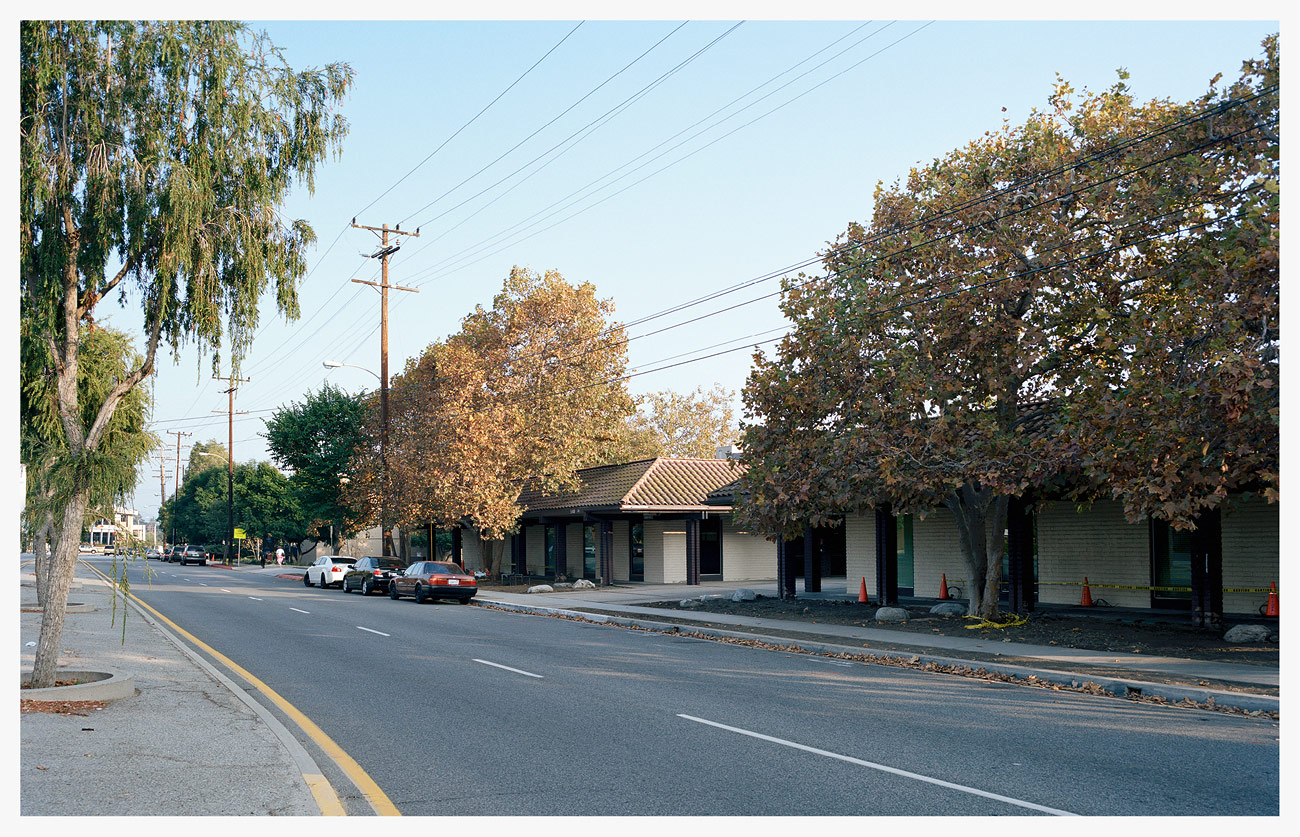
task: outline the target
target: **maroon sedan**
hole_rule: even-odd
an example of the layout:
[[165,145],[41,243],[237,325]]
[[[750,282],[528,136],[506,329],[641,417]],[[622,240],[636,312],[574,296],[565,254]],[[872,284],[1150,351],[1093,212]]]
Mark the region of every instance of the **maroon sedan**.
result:
[[444,562],[423,561],[413,563],[402,575],[394,576],[389,582],[389,597],[395,600],[404,596],[412,596],[418,604],[428,599],[447,598],[456,600],[465,605],[478,592],[476,579],[454,563]]

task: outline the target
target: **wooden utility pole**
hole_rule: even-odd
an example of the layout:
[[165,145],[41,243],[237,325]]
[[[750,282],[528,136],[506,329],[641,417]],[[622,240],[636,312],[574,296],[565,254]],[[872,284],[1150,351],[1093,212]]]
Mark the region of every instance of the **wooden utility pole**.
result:
[[214,380],[224,381],[229,385],[225,392],[229,395],[228,416],[229,435],[228,440],[228,475],[226,540],[224,554],[224,558],[227,565],[231,563],[231,550],[234,540],[233,503],[233,464],[234,460],[233,443],[233,417],[235,413],[233,406],[234,395],[240,382],[248,382],[249,379],[241,379],[230,376],[226,377],[214,376]]
[[387,494],[387,482],[386,453],[389,422],[388,401],[388,295],[389,288],[418,294],[418,289],[397,286],[388,284],[388,258],[400,249],[400,244],[390,245],[389,234],[419,237],[419,228],[414,232],[400,231],[400,224],[390,229],[387,224],[377,227],[358,225],[354,217],[352,227],[381,234],[380,249],[369,257],[381,259],[381,282],[377,283],[353,278],[352,282],[379,288],[381,293],[381,394],[381,430],[380,445],[382,478],[381,483],[381,528],[384,556],[393,555],[391,531],[388,525],[386,504]]
[[[174,477],[174,487],[173,498],[177,495],[179,491],[180,457],[180,441],[182,436],[191,436],[194,434],[177,431],[166,431],[176,436],[176,453]],[[173,526],[172,535],[174,539],[175,532]]]

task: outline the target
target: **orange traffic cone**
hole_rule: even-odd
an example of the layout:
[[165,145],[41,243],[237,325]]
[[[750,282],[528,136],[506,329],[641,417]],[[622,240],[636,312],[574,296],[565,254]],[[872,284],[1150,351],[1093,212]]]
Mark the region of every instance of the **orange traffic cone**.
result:
[[865,578],[863,577],[860,585],[860,589],[857,602],[865,604],[870,602],[869,601],[865,584]]
[[1087,577],[1085,577],[1083,585],[1081,601],[1080,606],[1085,607],[1090,607],[1094,605],[1091,596]]
[[941,574],[941,586],[938,598],[940,600],[947,600],[950,598],[948,593],[946,581],[946,573]]
[[1279,602],[1278,595],[1276,591],[1276,582],[1272,582],[1270,586],[1265,613],[1265,617],[1279,617]]

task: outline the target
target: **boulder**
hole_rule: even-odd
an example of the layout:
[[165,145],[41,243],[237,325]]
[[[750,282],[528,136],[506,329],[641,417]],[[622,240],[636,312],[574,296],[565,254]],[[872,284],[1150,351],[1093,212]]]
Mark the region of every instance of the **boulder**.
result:
[[965,615],[967,611],[967,607],[959,603],[949,601],[935,604],[929,611],[930,614],[959,616]]
[[702,603],[699,599],[684,599],[679,602],[679,607],[684,608],[695,608],[700,607]]
[[555,591],[555,588],[550,585],[543,584],[530,587],[524,592],[529,593],[551,593]]
[[571,586],[575,589],[593,589],[597,586],[593,582],[587,579],[577,579]]
[[563,582],[558,582],[553,585],[555,589],[570,589],[574,587],[573,583]]
[[730,598],[731,601],[735,602],[754,601],[758,598],[758,594],[754,591],[749,589],[742,588],[733,592]]
[[721,601],[727,598],[726,596],[719,594],[706,594],[698,597],[698,600],[702,602]]
[[874,619],[878,622],[904,622],[908,620],[908,612],[906,609],[897,607],[882,607],[877,610]]
[[1276,631],[1268,625],[1240,624],[1234,626],[1223,635],[1226,642],[1264,642],[1271,641]]

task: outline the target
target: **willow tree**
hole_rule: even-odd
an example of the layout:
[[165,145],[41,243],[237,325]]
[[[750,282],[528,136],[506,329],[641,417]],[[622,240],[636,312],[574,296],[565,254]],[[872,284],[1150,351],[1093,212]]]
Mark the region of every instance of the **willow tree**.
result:
[[[53,518],[66,504],[73,480],[68,472],[67,443],[59,418],[57,400],[50,373],[51,357],[42,342],[24,340],[20,399],[22,460],[27,466],[28,482],[24,515],[34,536],[35,577],[38,601],[44,605],[48,592],[50,564],[46,544],[58,541]],[[104,435],[103,452],[89,478],[88,515],[113,519],[113,506],[129,495],[136,485],[138,467],[158,445],[158,438],[145,428],[149,412],[144,390],[136,389],[125,395],[110,420]],[[103,328],[83,329],[78,378],[78,403],[83,424],[93,420],[117,379],[142,362],[125,332]]]
[[625,387],[626,351],[622,327],[612,322],[613,302],[597,298],[593,284],[570,285],[557,271],[538,273],[515,267],[489,309],[480,306],[463,319],[459,332],[429,346],[419,358],[411,360],[390,387],[390,425],[385,458],[378,454],[379,418],[373,407],[366,424],[368,443],[362,446],[354,477],[344,491],[350,503],[371,521],[386,508],[398,524],[450,528],[465,523],[477,529],[488,542],[485,554],[488,572],[498,573],[506,536],[514,530],[521,509],[515,502],[527,480],[550,490],[575,486],[575,469],[609,460],[623,439],[624,420],[634,409]]
[[905,182],[878,187],[870,225],[852,224],[824,255],[825,276],[787,280],[781,305],[794,326],[771,359],[760,356],[744,390],[749,524],[787,537],[805,525],[890,504],[894,511],[925,513],[945,507],[955,520],[974,616],[996,614],[1009,500],[1034,496],[1117,497],[1132,519],[1149,513],[1181,528],[1195,527],[1197,511],[1218,506],[1234,487],[1276,485],[1276,329],[1277,325],[1276,216],[1276,41],[1268,41],[1264,60],[1246,64],[1241,81],[1190,102],[1135,102],[1122,78],[1107,91],[1079,94],[1060,81],[1047,108],[911,171]]
[[[32,324],[24,339],[42,342],[50,355],[50,380],[67,449],[68,500],[60,514],[47,608],[36,655],[33,684],[53,683],[63,622],[62,609],[75,567],[77,540],[94,472],[108,455],[106,433],[121,401],[153,372],[158,350],[193,343],[216,363],[224,349],[236,367],[257,325],[259,297],[272,285],[278,309],[287,317],[297,316],[296,282],[305,272],[305,252],[315,235],[303,221],[283,222],[276,210],[295,184],[312,188],[314,167],[340,144],[348,126],[332,109],[352,82],[346,64],[295,73],[265,36],[232,22],[24,21],[20,31],[20,277],[24,314]],[[116,379],[93,417],[83,415],[77,386],[83,328],[94,322],[97,306],[109,297],[141,308],[145,332],[141,362]]]

